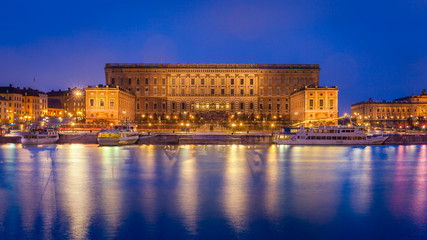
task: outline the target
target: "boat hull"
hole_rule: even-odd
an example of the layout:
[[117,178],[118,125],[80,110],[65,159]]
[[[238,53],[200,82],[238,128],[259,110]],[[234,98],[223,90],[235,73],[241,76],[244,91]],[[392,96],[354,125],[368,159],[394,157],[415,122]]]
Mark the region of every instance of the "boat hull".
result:
[[129,145],[134,144],[138,141],[139,137],[140,136],[131,136],[127,137],[118,137],[120,138],[114,137],[98,137],[97,140],[99,145],[102,146],[110,146]]
[[280,140],[278,139],[274,140],[275,143],[281,145],[382,145],[387,140],[388,136],[383,136],[385,137],[367,138],[369,139],[357,140],[312,140],[292,139]]
[[52,144],[57,143],[58,139],[59,141],[59,137],[58,135],[53,137],[52,136],[40,138],[28,138],[22,137],[21,139],[21,143],[25,145],[30,145],[47,144]]

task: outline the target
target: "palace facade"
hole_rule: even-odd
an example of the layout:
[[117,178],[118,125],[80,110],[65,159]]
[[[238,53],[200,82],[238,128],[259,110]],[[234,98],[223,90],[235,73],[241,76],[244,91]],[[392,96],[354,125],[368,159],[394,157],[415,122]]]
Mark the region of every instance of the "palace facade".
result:
[[130,91],[135,97],[135,114],[137,122],[147,114],[157,114],[218,113],[236,112],[246,114],[281,114],[288,120],[291,112],[290,105],[290,96],[292,92],[305,86],[315,87],[319,85],[319,75],[320,69],[318,64],[106,64],[105,69],[106,84],[112,86],[119,86]]
[[411,126],[411,127],[419,125],[423,123],[427,120],[427,95],[425,90],[423,90],[420,95],[414,95],[392,100],[393,101],[373,101],[371,98],[367,101],[356,103],[351,105],[351,113],[353,118],[357,119],[358,123],[365,123],[374,126],[396,127]]
[[102,85],[98,85],[93,87],[87,85],[85,90],[86,102],[86,123],[115,123],[113,124],[125,123],[126,121],[133,122],[135,121],[135,95],[127,90],[117,86]]
[[[303,122],[306,126],[323,124],[324,125],[338,125],[338,89],[336,86],[332,87],[308,87],[306,86],[292,93],[290,98],[291,106],[291,112],[294,113],[290,115],[291,121],[298,122]],[[319,119],[322,122],[318,122]]]

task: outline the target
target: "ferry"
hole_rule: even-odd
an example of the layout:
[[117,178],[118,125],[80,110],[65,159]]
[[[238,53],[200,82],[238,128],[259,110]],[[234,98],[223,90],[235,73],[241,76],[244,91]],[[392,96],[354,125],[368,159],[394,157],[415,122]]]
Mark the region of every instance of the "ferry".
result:
[[54,129],[53,128],[49,128],[41,129],[34,128],[29,130],[31,131],[21,136],[21,143],[24,144],[28,145],[33,144],[31,145],[42,144],[51,144],[55,143],[59,140],[59,136],[58,132]]
[[388,136],[378,135],[366,135],[364,131],[364,127],[329,126],[324,126],[309,128],[305,128],[302,126],[299,128],[282,128],[281,132],[277,134],[274,140],[275,144],[294,145],[381,145],[387,140]]
[[139,133],[137,131],[137,127],[138,126],[134,125],[124,124],[126,125],[116,125],[112,128],[114,129],[105,130],[101,130],[97,135],[97,139],[99,146],[114,146],[134,144],[138,141],[139,137]]

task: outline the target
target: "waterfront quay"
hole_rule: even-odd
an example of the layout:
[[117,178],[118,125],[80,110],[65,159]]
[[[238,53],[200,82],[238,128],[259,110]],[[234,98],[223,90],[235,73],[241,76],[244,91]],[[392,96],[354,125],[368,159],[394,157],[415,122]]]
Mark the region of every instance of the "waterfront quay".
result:
[[[275,136],[273,133],[269,132],[240,133],[232,132],[202,132],[180,133],[162,131],[160,132],[145,132],[140,134],[137,144],[171,145],[184,144],[211,144],[215,145],[238,144],[272,144]],[[427,134],[419,133],[389,133],[384,145],[418,145],[427,144]],[[81,144],[97,144],[97,133],[91,132],[64,132],[59,134],[59,139],[58,144],[76,143]],[[20,143],[21,137],[19,136],[4,136],[0,138],[0,143]]]

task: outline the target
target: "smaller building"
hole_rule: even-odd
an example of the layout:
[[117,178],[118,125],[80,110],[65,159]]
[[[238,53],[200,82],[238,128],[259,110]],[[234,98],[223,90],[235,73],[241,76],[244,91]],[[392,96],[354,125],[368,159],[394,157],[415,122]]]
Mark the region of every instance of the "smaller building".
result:
[[13,87],[11,83],[9,86],[0,87],[0,96],[3,97],[8,100],[8,119],[9,123],[17,123],[22,121],[22,94],[23,94],[22,90],[18,87]]
[[8,113],[9,112],[8,107],[8,100],[5,98],[0,96],[0,124],[4,124],[9,122],[9,118]]
[[290,118],[292,122],[303,122],[305,126],[316,125],[337,125],[338,121],[338,89],[336,86],[332,87],[312,87],[306,86],[293,92],[290,97],[290,111],[291,113]]
[[109,123],[118,124],[128,122],[135,122],[135,95],[123,88],[117,86],[105,85],[107,86],[100,85],[94,86],[86,86],[85,92],[86,100],[86,123],[103,124],[111,124]]
[[406,127],[410,128],[423,126],[427,118],[427,95],[425,90],[423,90],[420,95],[414,95],[392,100],[393,101],[375,101],[370,98],[368,101],[359,102],[351,105],[351,110],[352,118],[356,119],[359,124],[382,127],[399,128]]
[[66,90],[62,90],[60,89],[56,91],[53,90],[47,93],[49,98],[50,99],[54,99],[60,102],[62,110],[64,109],[63,113],[64,117],[70,117],[85,118],[85,102],[86,102],[84,89],[74,88],[69,88]]
[[64,111],[63,105],[59,99],[50,99],[49,97],[48,102],[48,114],[46,114],[50,117],[64,117],[65,109]]

